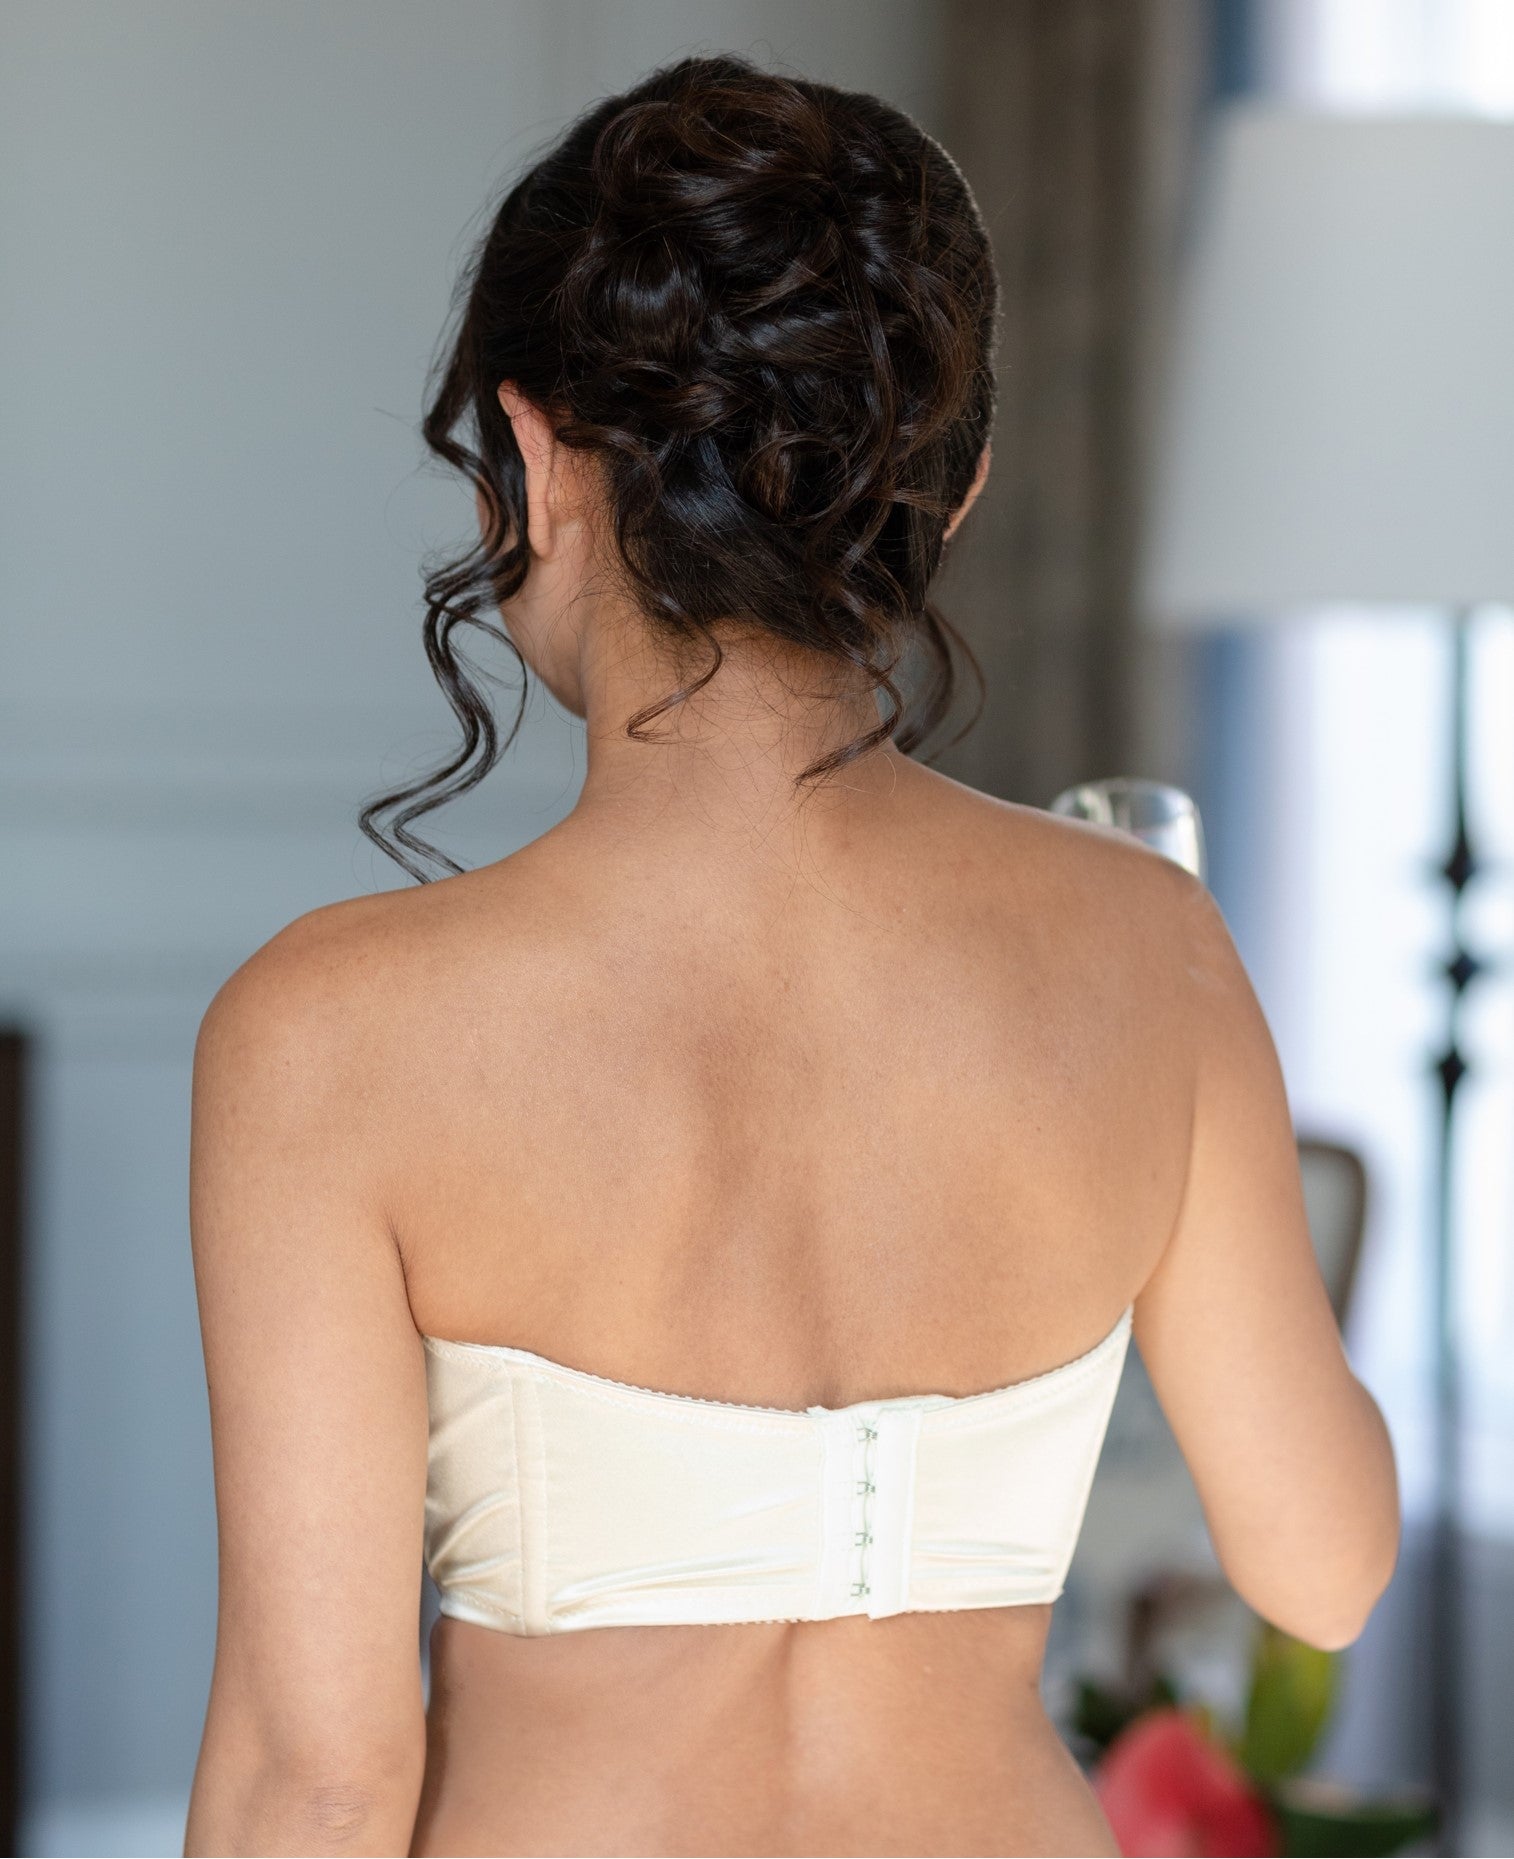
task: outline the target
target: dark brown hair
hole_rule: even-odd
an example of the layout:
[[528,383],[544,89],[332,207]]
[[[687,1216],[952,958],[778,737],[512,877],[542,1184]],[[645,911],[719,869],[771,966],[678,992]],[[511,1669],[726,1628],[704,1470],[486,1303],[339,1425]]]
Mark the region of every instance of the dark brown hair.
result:
[[[456,328],[421,429],[431,452],[472,479],[489,520],[476,546],[425,577],[427,658],[463,729],[459,751],[438,770],[367,805],[361,828],[415,878],[460,867],[410,830],[418,816],[477,785],[514,738],[525,710],[525,665],[514,722],[503,736],[458,635],[472,625],[515,651],[494,610],[520,589],[528,570],[523,461],[496,390],[507,379],[549,415],[561,443],[597,452],[624,585],[682,664],[690,647],[707,657],[702,671],[627,722],[632,736],[710,681],[723,659],[715,624],[740,619],[862,674],[887,703],[877,727],[802,771],[812,782],[889,738],[908,753],[942,722],[956,693],[955,650],[982,679],[966,643],[926,598],[950,517],[966,495],[992,424],[998,289],[987,235],[965,179],[946,153],[907,116],[874,96],[764,71],[739,56],[684,58],[590,109],[509,190],[459,282]],[[908,699],[902,667],[915,649],[924,672]]]

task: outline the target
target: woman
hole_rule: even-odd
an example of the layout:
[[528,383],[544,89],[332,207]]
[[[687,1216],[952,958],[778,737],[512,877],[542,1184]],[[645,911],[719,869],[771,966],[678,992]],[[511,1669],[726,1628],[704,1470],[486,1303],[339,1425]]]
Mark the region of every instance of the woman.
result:
[[[1266,1618],[1321,1647],[1350,1642],[1390,1576],[1398,1532],[1393,1460],[1379,1413],[1346,1364],[1307,1234],[1288,1104],[1269,1033],[1218,911],[1196,879],[1127,838],[979,795],[908,758],[951,698],[954,640],[926,588],[988,470],[996,285],[984,230],[960,173],[909,120],[881,102],[719,58],[680,62],[590,112],[512,189],[479,251],[425,437],[476,486],[481,542],[429,581],[428,651],[466,732],[450,767],[369,812],[369,829],[418,877],[432,869],[418,814],[480,778],[501,747],[457,633],[500,615],[525,665],[587,725],[587,780],[566,821],[487,869],[314,912],[275,937],[217,995],[197,1047],[192,1180],[194,1251],[213,1411],[222,1605],[214,1677],[186,1842],[187,1853],[1114,1852],[1109,1825],[1038,1703],[1038,1669],[1132,1323],[1236,1589]],[[424,1710],[416,1625],[423,1551],[443,1593]]]

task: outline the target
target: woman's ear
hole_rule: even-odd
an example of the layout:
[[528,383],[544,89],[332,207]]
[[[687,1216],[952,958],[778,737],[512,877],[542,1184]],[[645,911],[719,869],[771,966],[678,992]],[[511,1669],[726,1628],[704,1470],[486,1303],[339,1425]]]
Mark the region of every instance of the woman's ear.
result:
[[991,463],[991,441],[985,443],[978,462],[973,479],[961,504],[950,520],[944,532],[943,541],[950,539],[976,501],[986,481]]
[[548,417],[508,381],[500,384],[497,391],[500,404],[510,419],[513,433],[525,465],[527,511],[527,540],[533,555],[546,560],[552,553],[557,528],[556,481],[559,449]]

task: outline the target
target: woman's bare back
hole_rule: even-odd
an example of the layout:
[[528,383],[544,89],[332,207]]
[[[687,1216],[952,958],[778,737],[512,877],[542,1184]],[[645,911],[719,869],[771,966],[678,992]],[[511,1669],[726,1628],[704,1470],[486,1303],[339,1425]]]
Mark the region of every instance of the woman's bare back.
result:
[[[1147,1277],[1171,1228],[1184,1178],[1190,1085],[1161,930],[1176,875],[1136,844],[999,803],[911,766],[886,800],[856,797],[814,812],[803,869],[716,870],[673,837],[617,847],[569,826],[473,878],[418,900],[398,933],[421,940],[386,1008],[393,1075],[393,1213],[415,1325],[431,1336],[521,1346],[567,1365],[669,1392],[792,1408],[913,1392],[974,1393],[1057,1366],[1104,1336]],[[446,1618],[434,1633],[430,1754],[415,1851],[1113,1851],[1093,1798],[1040,1710],[1037,1689],[1047,1607],[814,1623],[605,1629],[533,1642]]]
[[1134,1299],[1136,1339],[1196,1480],[1225,1572],[1259,1613],[1321,1646],[1354,1638],[1391,1572],[1398,1536],[1392,1458],[1379,1413],[1346,1364],[1309,1241],[1286,1097],[1267,1028],[1219,914],[1196,879],[1119,835],[987,799],[888,753],[755,839],[695,805],[640,810],[605,797],[512,858],[457,881],[319,910],[275,938],[217,996],[197,1050],[192,1222],[216,1452],[222,1578],[216,1666],[186,1849],[445,1851],[1113,1851],[1109,1828],[1036,1699],[1049,1609],[1025,1605],[791,1623],[618,1627],[523,1638],[449,1617],[439,1624],[426,1720],[414,1644],[428,1428],[423,1336],[520,1347],[572,1368],[671,1393],[793,1409],[918,1393],[968,1395],[1036,1375],[1086,1352]]
[[895,797],[810,821],[810,871],[737,872],[645,836],[618,848],[572,822],[483,873],[405,900],[416,907],[394,929],[417,946],[384,994],[385,1038],[395,1068],[392,1205],[415,1322],[429,1335],[513,1344],[620,1380],[715,1398],[792,1407],[923,1390],[968,1394],[1057,1365],[1103,1336],[1149,1274],[1171,1229],[1183,1182],[1191,1096],[1169,934],[1181,872],[1131,841],[987,798],[917,769]]

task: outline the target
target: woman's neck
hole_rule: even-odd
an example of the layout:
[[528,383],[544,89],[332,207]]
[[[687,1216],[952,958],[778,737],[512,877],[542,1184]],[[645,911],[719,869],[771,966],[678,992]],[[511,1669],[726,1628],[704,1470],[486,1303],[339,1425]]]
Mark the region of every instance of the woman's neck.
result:
[[[600,629],[586,642],[582,671],[587,739],[587,771],[577,812],[613,814],[622,826],[638,819],[688,827],[703,834],[770,834],[821,798],[812,783],[795,786],[801,771],[876,728],[881,713],[875,695],[855,672],[754,630],[721,628],[722,663],[710,682],[645,725],[646,741],[626,734],[631,717],[699,677],[709,659],[692,654],[682,670],[667,652],[654,650],[644,628],[609,635]],[[886,742],[824,779],[823,813],[831,813],[847,797],[891,792],[906,758]]]

